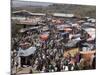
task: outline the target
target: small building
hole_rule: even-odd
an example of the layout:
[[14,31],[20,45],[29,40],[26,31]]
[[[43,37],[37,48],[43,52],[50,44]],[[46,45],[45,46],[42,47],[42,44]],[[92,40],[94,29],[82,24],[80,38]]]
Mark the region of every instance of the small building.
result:
[[58,13],[53,13],[54,18],[55,17],[59,17],[68,18],[74,17],[74,14],[70,14]]
[[29,11],[25,10],[19,10],[21,11],[16,11],[12,12],[12,21],[13,21],[17,24],[31,25],[35,25],[39,22],[43,20],[42,17],[46,15],[47,14],[41,13],[33,13]]
[[54,21],[55,23],[55,20],[58,24],[62,24],[67,23],[68,20],[71,24],[71,22],[75,22],[79,20],[80,18],[74,14],[70,14],[60,13],[52,13],[52,14]]
[[16,16],[14,17],[18,16],[23,17],[36,16],[45,16],[47,14],[41,13],[33,13],[29,11],[25,10],[19,10],[21,11],[16,11],[12,12],[12,16]]

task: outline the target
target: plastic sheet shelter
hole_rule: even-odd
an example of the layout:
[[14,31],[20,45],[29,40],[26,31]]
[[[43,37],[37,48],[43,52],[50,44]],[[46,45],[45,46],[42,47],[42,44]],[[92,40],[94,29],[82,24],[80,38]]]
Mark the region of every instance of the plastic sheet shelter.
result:
[[92,51],[80,51],[80,53],[84,59],[85,58],[86,60],[90,60],[92,55],[97,52],[94,50]]
[[24,49],[19,49],[18,54],[18,56],[28,56],[32,54],[34,54],[35,50],[36,52],[36,47],[29,47],[28,49],[22,50]]

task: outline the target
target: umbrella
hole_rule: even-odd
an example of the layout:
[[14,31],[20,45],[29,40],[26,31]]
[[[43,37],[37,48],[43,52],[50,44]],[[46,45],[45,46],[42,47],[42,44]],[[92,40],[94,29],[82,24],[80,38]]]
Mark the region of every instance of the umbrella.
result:
[[44,33],[40,35],[40,38],[43,40],[47,40],[49,35],[46,33]]

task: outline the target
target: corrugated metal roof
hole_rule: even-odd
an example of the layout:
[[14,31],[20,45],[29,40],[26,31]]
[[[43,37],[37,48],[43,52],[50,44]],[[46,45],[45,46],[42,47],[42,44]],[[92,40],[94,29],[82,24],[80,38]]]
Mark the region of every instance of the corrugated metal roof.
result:
[[13,14],[22,13],[26,13],[30,15],[36,15],[41,16],[45,16],[47,14],[41,13],[33,13],[29,11],[25,10],[19,10],[21,11],[16,11],[12,12]]
[[74,17],[74,14],[70,14],[60,13],[54,13],[53,16],[64,17]]

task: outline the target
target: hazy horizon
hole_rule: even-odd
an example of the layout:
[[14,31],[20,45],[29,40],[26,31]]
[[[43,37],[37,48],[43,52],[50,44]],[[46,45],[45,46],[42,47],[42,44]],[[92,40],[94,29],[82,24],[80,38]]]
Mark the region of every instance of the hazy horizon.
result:
[[12,0],[12,7],[16,7],[29,6],[47,6],[52,4],[54,3],[42,2],[31,1],[27,1],[17,0]]

